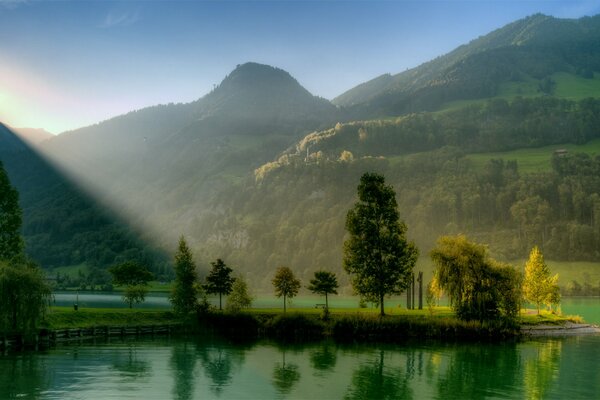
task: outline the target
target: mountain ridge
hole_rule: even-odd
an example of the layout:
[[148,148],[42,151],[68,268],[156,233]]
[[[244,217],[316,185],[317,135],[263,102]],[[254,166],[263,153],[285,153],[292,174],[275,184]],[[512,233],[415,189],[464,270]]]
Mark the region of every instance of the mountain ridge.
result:
[[[556,18],[540,14],[535,15],[516,21],[460,46],[448,53],[411,69],[388,77],[384,75],[356,86],[333,99],[332,103],[343,107],[366,108],[369,116],[384,115],[396,115],[408,112],[434,110],[446,101],[486,97],[494,93],[499,82],[520,79],[528,75],[540,79],[554,72],[569,68],[579,70],[571,72],[583,73],[590,69],[600,69],[599,43],[600,39],[600,15],[573,20]],[[573,41],[578,43],[583,56],[574,58],[570,54]],[[555,46],[559,50],[547,53],[548,46]],[[529,54],[529,60],[514,64]],[[535,68],[539,64],[546,63],[543,69]],[[559,61],[555,68],[552,64],[552,59]]]

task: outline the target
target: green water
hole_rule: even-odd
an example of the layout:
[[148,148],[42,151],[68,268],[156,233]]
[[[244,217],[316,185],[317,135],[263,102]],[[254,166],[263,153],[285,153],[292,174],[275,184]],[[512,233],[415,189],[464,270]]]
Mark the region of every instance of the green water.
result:
[[403,345],[339,345],[327,342],[307,345],[283,346],[270,342],[236,345],[214,339],[171,339],[163,338],[62,346],[43,352],[0,355],[0,399],[22,398],[27,399],[340,399],[590,399],[600,397],[600,335],[568,338],[497,344],[462,344],[414,343]]

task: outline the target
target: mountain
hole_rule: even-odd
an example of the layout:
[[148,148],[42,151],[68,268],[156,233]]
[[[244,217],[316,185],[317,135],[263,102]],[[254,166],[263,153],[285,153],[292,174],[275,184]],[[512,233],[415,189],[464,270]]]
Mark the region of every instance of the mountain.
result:
[[[65,212],[72,205],[83,208],[80,195],[71,190],[58,190],[54,179],[47,180],[48,168],[30,166],[43,160],[66,182],[70,182],[95,201],[94,206],[110,209],[104,221],[127,221],[132,237],[142,232],[145,240],[151,240],[157,248],[171,250],[182,233],[192,240],[209,229],[202,224],[206,216],[220,213],[219,206],[212,201],[216,194],[251,175],[253,170],[314,129],[330,125],[336,119],[337,109],[326,100],[313,96],[285,71],[260,64],[248,63],[237,67],[210,93],[193,103],[161,105],[131,112],[91,126],[61,134],[42,143],[36,149],[43,157],[32,162],[33,152],[19,162],[13,156],[7,163],[7,169],[17,183],[17,187],[27,193],[22,196],[26,221],[34,221],[35,229],[27,225],[25,231],[28,243],[38,242],[41,227],[61,227],[69,241],[68,247],[97,236],[76,234],[81,226],[100,232],[99,227],[89,219],[95,212],[86,212],[86,218],[79,218],[79,227],[65,223]],[[89,253],[83,257],[77,248],[70,248],[69,252],[60,251],[61,257],[45,256],[34,250],[34,254],[45,266],[85,262],[107,266],[122,255],[108,252],[102,257]],[[13,135],[6,135],[12,147],[20,148],[25,145]],[[55,253],[46,240],[44,244],[48,255]],[[65,248],[65,242],[56,241],[55,248]],[[37,219],[42,214],[45,220],[41,225]],[[55,208],[64,203],[62,212]]]
[[14,132],[22,138],[26,142],[32,145],[38,145],[43,142],[55,136],[51,133],[45,130],[40,128],[14,128],[13,126],[12,131]]
[[170,276],[171,272],[166,267],[166,258],[160,251],[143,240],[141,234],[131,229],[124,221],[91,198],[75,183],[37,152],[36,148],[25,142],[21,136],[0,123],[0,158],[11,181],[19,193],[19,200],[23,213],[23,233],[25,238],[27,254],[47,268],[84,264],[91,268],[107,266],[126,259],[136,259],[145,263],[161,277]]
[[555,74],[562,72],[585,79],[592,79],[595,71],[600,70],[600,16],[586,17],[576,20],[562,19],[536,14],[503,27],[424,64],[396,75],[384,75],[349,90],[333,100],[336,105],[355,108],[355,115],[372,117],[380,115],[397,115],[426,110],[436,110],[449,102],[460,100],[478,99],[509,94],[537,95],[550,92],[554,89],[552,83]]
[[[181,234],[185,236],[202,271],[218,257],[246,275],[254,287],[269,290],[271,275],[277,266],[288,265],[305,281],[319,268],[341,272],[345,214],[354,202],[359,176],[366,171],[380,171],[397,190],[401,216],[408,223],[408,235],[415,240],[425,256],[439,235],[464,233],[489,244],[496,258],[511,259],[525,256],[532,245],[539,244],[552,259],[600,260],[600,198],[600,160],[589,155],[553,156],[554,148],[546,153],[547,168],[540,171],[527,170],[526,165],[494,155],[511,150],[569,143],[585,146],[599,139],[600,96],[597,31],[598,17],[576,20],[562,20],[536,15],[504,27],[417,68],[398,75],[385,75],[358,87],[336,100],[338,107],[309,93],[284,70],[253,63],[239,65],[211,92],[193,103],[152,106],[52,138],[35,147],[58,175],[82,190],[98,209],[110,210],[100,218],[74,192],[46,179],[47,168],[28,169],[28,158],[10,157],[6,167],[22,194],[26,221],[34,221],[24,230],[28,243],[44,243],[45,252],[36,251],[43,265],[90,263],[104,267],[118,260],[131,257],[154,259],[153,248],[172,253]],[[0,132],[0,138],[17,152],[23,144]],[[580,93],[573,98],[563,94],[567,80]],[[91,210],[79,219],[75,211],[80,208]],[[346,274],[340,274],[341,285],[348,285]],[[45,254],[59,254],[50,260]]]

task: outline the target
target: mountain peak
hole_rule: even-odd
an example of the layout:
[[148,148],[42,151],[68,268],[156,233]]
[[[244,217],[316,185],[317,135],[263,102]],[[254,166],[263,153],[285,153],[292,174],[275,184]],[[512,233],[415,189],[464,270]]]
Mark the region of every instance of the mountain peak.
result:
[[273,121],[297,121],[305,118],[319,120],[328,119],[328,114],[335,112],[335,107],[325,99],[314,96],[303,87],[287,72],[278,68],[253,62],[249,62],[237,66],[213,91],[197,102],[199,119],[211,116],[223,116],[229,119],[235,119]]

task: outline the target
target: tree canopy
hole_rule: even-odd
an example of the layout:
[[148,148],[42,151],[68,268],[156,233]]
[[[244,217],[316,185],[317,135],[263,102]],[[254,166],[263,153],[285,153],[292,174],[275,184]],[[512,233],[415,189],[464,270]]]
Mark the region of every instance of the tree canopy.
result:
[[544,304],[551,305],[560,303],[560,295],[557,283],[558,279],[558,275],[550,276],[550,272],[542,253],[536,245],[531,251],[529,258],[525,266],[525,274],[523,284],[523,295],[524,299],[536,305],[538,314],[540,313],[540,305]]
[[45,313],[52,293],[50,288],[46,283],[44,274],[38,266],[29,261],[21,262],[0,260],[0,305],[0,333],[19,332],[32,332]]
[[9,260],[23,253],[24,243],[20,232],[22,224],[22,211],[19,205],[19,195],[16,189],[12,186],[3,166],[2,162],[0,162],[0,260]]
[[348,273],[353,275],[352,282],[354,289],[359,295],[367,300],[380,304],[380,314],[384,316],[384,297],[388,295],[399,294],[408,287],[410,277],[418,256],[418,251],[414,244],[406,239],[406,225],[400,221],[394,189],[390,186],[385,184],[384,176],[374,173],[366,173],[361,177],[358,189],[358,196],[359,200],[347,214],[346,227],[350,238],[344,242],[344,268]]
[[438,239],[437,247],[431,251],[431,257],[436,267],[434,274],[439,287],[447,294],[458,317],[465,320],[477,319],[481,321],[494,319],[503,316],[509,319],[514,319],[520,310],[521,286],[521,275],[512,266],[495,261],[488,256],[486,246],[477,243],[471,242],[463,235],[457,236],[444,236]]
[[237,312],[245,308],[248,308],[252,305],[253,297],[250,292],[246,279],[241,276],[237,276],[233,282],[231,291],[227,299],[226,308],[230,311]]
[[283,296],[284,300],[284,312],[286,312],[286,304],[287,298],[292,298],[296,296],[300,288],[301,284],[299,280],[295,276],[293,272],[289,267],[282,266],[277,269],[275,276],[272,281],[272,283],[275,289],[275,293],[278,298]]
[[324,295],[326,300],[325,307],[328,311],[328,294],[337,294],[338,282],[335,273],[330,272],[321,270],[314,273],[314,278],[310,280],[310,283],[308,287],[309,290],[314,293]]
[[170,298],[172,304],[176,313],[183,314],[188,314],[195,309],[197,302],[197,283],[198,279],[195,265],[192,254],[183,236],[181,236],[175,258],[174,268],[175,270],[175,279]]
[[211,262],[212,268],[206,279],[205,289],[208,294],[219,294],[219,309],[222,309],[222,294],[228,295],[231,291],[235,278],[231,276],[233,270],[225,264],[223,260],[219,258],[215,262]]
[[143,265],[135,261],[128,261],[123,263],[115,265],[109,268],[109,271],[113,277],[113,283],[116,285],[125,286],[123,297],[124,301],[128,303],[130,308],[132,308],[134,303],[138,304],[143,302],[148,291],[147,286],[148,282],[154,279],[154,275]]

